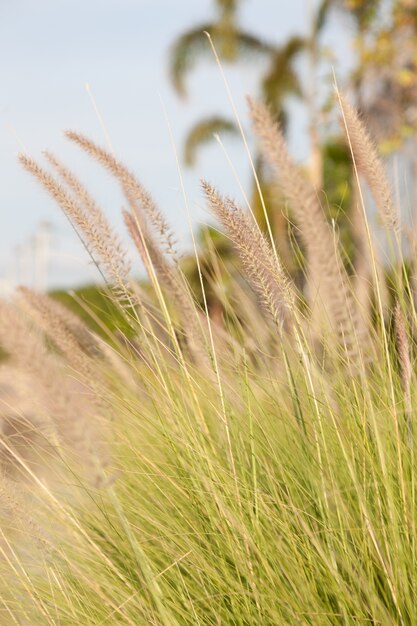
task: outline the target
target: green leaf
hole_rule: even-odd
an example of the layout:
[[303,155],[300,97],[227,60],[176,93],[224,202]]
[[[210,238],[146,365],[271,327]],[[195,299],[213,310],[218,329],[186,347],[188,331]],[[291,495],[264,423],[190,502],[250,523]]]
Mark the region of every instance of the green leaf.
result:
[[269,104],[277,115],[281,113],[284,98],[290,94],[297,95],[301,93],[300,83],[293,67],[294,58],[306,47],[306,41],[299,37],[292,37],[283,48],[277,49],[271,60],[271,65],[262,82],[262,89],[264,98]]
[[214,45],[220,57],[225,60],[232,61],[244,57],[256,57],[264,55],[269,55],[273,52],[274,47],[249,33],[237,30],[230,26],[220,23],[208,23],[189,31],[178,38],[170,52],[170,77],[177,92],[182,96],[186,96],[185,79],[186,75],[190,72],[200,57],[206,57],[214,59],[206,33],[211,35]]
[[174,87],[179,94],[184,96],[186,92],[185,87],[185,76],[193,67],[198,56],[207,55],[210,51],[210,47],[205,32],[212,33],[216,25],[209,23],[200,26],[181,35],[176,41],[170,51],[170,58],[169,73]]
[[322,0],[315,17],[313,29],[313,35],[316,36],[320,33],[326,21],[327,16],[329,11],[334,3],[333,0]]
[[234,13],[237,9],[239,2],[239,0],[216,0],[216,3],[220,9],[224,12],[230,13]]
[[184,156],[186,164],[190,166],[195,163],[197,150],[203,145],[212,140],[214,135],[222,133],[233,134],[237,134],[238,130],[235,124],[231,121],[225,118],[218,116],[214,116],[202,120],[194,125],[188,134],[185,144]]

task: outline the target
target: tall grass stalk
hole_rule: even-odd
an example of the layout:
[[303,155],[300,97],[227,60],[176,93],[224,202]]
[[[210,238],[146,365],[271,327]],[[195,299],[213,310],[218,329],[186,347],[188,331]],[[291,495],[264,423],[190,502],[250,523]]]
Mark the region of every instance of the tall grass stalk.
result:
[[[360,198],[369,249],[367,275],[372,275],[376,296],[365,308],[346,267],[318,197],[291,159],[280,132],[264,107],[252,102],[251,113],[263,148],[291,205],[307,258],[307,276],[313,275],[318,290],[292,280],[276,246],[262,234],[251,213],[218,193],[210,183],[202,184],[209,207],[237,252],[233,270],[212,250],[210,279],[195,247],[203,307],[172,250],[172,235],[160,211],[134,175],[112,154],[75,132],[67,136],[114,175],[127,199],[126,223],[150,278],[146,286],[132,279],[123,249],[93,197],[65,165],[52,155],[46,155],[60,182],[32,160],[21,156],[22,163],[60,203],[106,274],[121,319],[119,331],[112,333],[88,303],[82,306],[94,316],[100,337],[49,297],[22,289],[13,303],[1,303],[0,345],[5,352],[0,367],[1,447],[0,624],[211,626],[378,624],[411,626],[416,620],[416,467],[414,306],[403,254],[392,260],[402,266],[391,275],[390,317],[384,310],[381,285],[391,269],[378,269],[364,198]],[[353,110],[341,98],[341,110],[357,176],[367,164],[363,151],[372,151],[367,179],[370,186],[381,183],[384,216],[391,219],[391,193],[375,150]],[[221,315],[211,319],[208,287],[216,294]],[[316,327],[317,303],[323,315]]]

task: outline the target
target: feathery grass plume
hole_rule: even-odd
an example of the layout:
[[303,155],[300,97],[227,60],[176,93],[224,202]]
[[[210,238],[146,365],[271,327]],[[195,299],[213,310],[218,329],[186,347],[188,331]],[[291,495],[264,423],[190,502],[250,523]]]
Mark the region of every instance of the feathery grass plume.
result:
[[205,181],[202,181],[202,186],[211,209],[225,229],[237,250],[250,283],[266,309],[280,328],[288,327],[289,322],[294,322],[295,304],[295,296],[289,280],[279,260],[273,252],[257,225],[229,198],[222,198],[215,188]]
[[410,442],[412,435],[411,408],[411,386],[412,368],[410,354],[410,348],[405,321],[400,304],[397,300],[394,307],[394,315],[395,341],[398,358],[399,371],[401,384],[404,396],[405,414],[406,414],[408,435]]
[[[88,211],[80,204],[79,200],[75,198],[33,159],[21,153],[19,160],[23,166],[49,193],[56,201],[74,226],[90,254],[99,267],[103,269],[105,277],[119,290],[124,291],[127,277],[130,270],[130,266],[124,253],[118,243],[114,244],[116,240],[103,215],[98,220],[99,209],[95,206],[88,205]],[[85,193],[82,193],[81,200],[85,200]],[[60,165],[61,175],[64,168]],[[67,177],[71,176],[67,172]]]
[[[171,294],[181,317],[184,332],[188,338],[187,343],[194,359],[202,363],[206,363],[204,333],[201,318],[198,314],[194,300],[177,266],[178,262],[175,246],[175,239],[164,217],[150,195],[125,165],[118,160],[110,153],[83,135],[72,131],[67,131],[66,136],[117,178],[125,195],[131,210],[131,214],[124,212],[124,218],[129,232],[138,250],[150,277],[152,280],[152,267],[167,292]],[[174,263],[174,267],[166,258],[166,253]]]
[[131,264],[127,257],[126,252],[117,234],[110,225],[102,210],[100,208],[83,183],[75,176],[73,172],[62,163],[55,155],[48,151],[44,151],[44,155],[67,186],[73,193],[76,199],[80,204],[100,234],[103,241],[103,246],[107,245],[108,249],[117,260],[117,265],[120,266],[120,274],[125,277],[130,273]]
[[79,318],[54,299],[44,294],[38,293],[26,287],[20,287],[18,291],[22,297],[25,309],[47,336],[65,356],[69,363],[87,374],[91,369],[91,358],[99,354],[99,346],[92,332],[83,324]]
[[[146,235],[147,243],[150,236],[148,232],[148,224],[150,224],[153,230],[157,235],[159,245],[155,245],[156,250],[160,247],[176,261],[177,257],[175,246],[175,239],[166,220],[150,195],[127,167],[109,152],[80,133],[72,131],[66,131],[65,136],[77,145],[113,175],[119,182],[132,210],[136,215],[140,225]],[[145,214],[147,220],[143,219]]]
[[354,354],[358,347],[357,335],[359,331],[357,307],[353,299],[349,281],[335,244],[334,235],[324,213],[316,191],[303,175],[290,157],[284,137],[278,125],[273,119],[269,109],[263,104],[249,99],[250,115],[264,156],[274,170],[283,193],[291,207],[306,250],[308,261],[308,273],[310,281],[310,298],[313,317],[319,309],[325,307],[325,313],[343,345]]
[[393,200],[391,187],[388,180],[384,166],[378,154],[374,143],[365,125],[360,118],[358,113],[349,103],[344,95],[340,94],[340,105],[342,110],[343,124],[358,172],[365,178],[373,195],[383,223],[386,229],[390,230],[397,234],[399,233],[399,216]]
[[[152,301],[155,308],[135,326],[141,332],[139,351],[130,335],[123,338],[110,322],[107,335],[115,334],[102,348],[105,373],[101,390],[106,413],[102,412],[62,353],[15,303],[0,303],[0,344],[13,356],[0,364],[0,451],[19,452],[30,462],[40,447],[35,435],[32,448],[24,448],[36,425],[43,436],[48,418],[60,444],[57,462],[65,449],[85,460],[99,457],[100,442],[110,439],[112,464],[121,471],[120,479],[98,493],[91,486],[89,467],[82,475],[69,497],[65,488],[34,491],[31,501],[53,549],[35,573],[14,555],[20,551],[1,552],[4,524],[0,523],[0,624],[150,624],[193,626],[273,624],[293,626],[350,624],[413,625],[417,587],[415,506],[417,462],[417,437],[410,437],[407,446],[405,410],[413,417],[417,398],[411,391],[411,332],[405,312],[388,347],[391,351],[353,378],[338,354],[332,332],[330,350],[337,355],[329,367],[309,348],[293,288],[271,250],[247,213],[204,183],[210,205],[238,249],[253,289],[227,270],[226,256],[209,275],[216,284],[221,276],[222,332],[231,334],[232,341],[213,341],[216,378],[197,368],[177,367],[180,351],[174,354],[171,344],[182,321],[172,294],[163,284],[182,280],[171,263],[157,268],[160,259],[147,235],[144,211],[131,210],[124,216],[140,251],[149,266],[159,298]],[[314,195],[284,154],[288,192],[295,201],[294,212],[304,239],[318,238],[304,246],[321,282],[321,297],[337,320],[345,308],[345,273],[340,273],[331,230]],[[265,318],[264,307],[279,319],[301,320],[289,340],[300,347],[290,360],[274,324]],[[175,320],[162,337],[144,324],[159,305],[161,326]],[[385,348],[387,333],[373,332],[375,352]],[[393,272],[392,285],[398,294],[404,293],[400,272]],[[50,464],[44,484],[56,480]],[[78,336],[71,319],[64,325]],[[276,137],[271,134],[271,148],[276,149]],[[71,497],[76,492],[85,494],[85,499]]]
[[[72,131],[66,131],[66,136],[117,178],[126,197],[146,248],[152,263],[159,272],[169,272],[169,266],[158,243],[162,243],[162,248],[176,260],[173,236],[165,219],[149,194],[124,164],[119,161],[110,153],[83,135]],[[145,265],[149,269],[148,261],[141,252],[142,259]],[[157,233],[159,241],[155,240],[155,233]],[[149,228],[149,223],[153,229],[152,233]]]
[[[52,454],[62,448],[77,461],[75,462],[94,476],[101,459],[105,457],[104,447],[100,443],[104,438],[104,431],[98,435],[102,410],[98,411],[97,395],[92,390],[98,378],[98,370],[92,379],[83,376],[75,377],[73,368],[69,369],[65,360],[48,348],[43,331],[36,326],[36,322],[15,302],[0,301],[0,345],[9,357],[2,365],[0,381],[6,379],[12,385],[16,384],[26,391],[22,393],[13,387],[11,392],[15,398],[22,397],[14,409],[20,425],[26,423],[33,425],[35,440],[39,440],[38,434],[42,433],[44,445],[48,445]],[[7,403],[12,407],[15,402],[11,401]],[[29,391],[32,385],[33,393]]]

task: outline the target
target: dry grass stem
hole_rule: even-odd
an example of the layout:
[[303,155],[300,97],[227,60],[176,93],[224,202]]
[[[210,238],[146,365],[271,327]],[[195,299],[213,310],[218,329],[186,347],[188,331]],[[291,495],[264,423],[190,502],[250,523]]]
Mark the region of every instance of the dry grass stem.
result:
[[188,347],[194,358],[202,362],[205,352],[202,326],[191,295],[187,286],[177,267],[177,257],[175,249],[175,240],[165,219],[149,194],[124,164],[119,161],[110,153],[79,133],[67,131],[66,136],[80,147],[88,154],[114,175],[120,184],[130,207],[132,213],[124,212],[124,218],[129,232],[139,252],[150,278],[155,274],[173,299],[180,314],[183,328],[187,338]]
[[[128,169],[125,165],[118,160],[110,153],[83,135],[72,131],[66,131],[66,137],[76,144],[95,160],[116,177],[119,182],[132,210],[135,214],[148,240],[150,236],[148,233],[148,224],[150,224],[158,238],[159,242],[166,253],[167,253],[176,261],[175,239],[166,220],[150,195],[136,178]],[[155,248],[160,247],[156,244]]]
[[80,203],[75,199],[47,172],[33,159],[25,155],[20,155],[19,159],[24,168],[37,179],[40,183],[56,201],[78,231],[88,250],[111,283],[118,289],[124,287],[130,267],[126,260],[126,256],[118,244],[114,247],[114,238],[107,228],[104,232],[102,227],[106,222],[104,217],[97,223],[98,206],[91,216]]
[[226,231],[237,251],[248,279],[252,287],[258,295],[265,308],[271,315],[280,328],[287,326],[295,321],[295,294],[285,271],[256,224],[230,198],[222,198],[218,192],[208,183],[203,181],[202,186],[212,212],[218,219]]
[[351,106],[343,95],[340,95],[340,100],[343,113],[344,123],[344,129],[348,136],[356,166],[359,172],[366,180],[373,195],[384,225],[388,229],[398,234],[399,230],[399,216],[393,200],[391,188],[382,162],[378,154],[374,143],[364,124],[360,118],[358,112]]
[[[224,234],[206,228],[204,244],[180,264],[173,253],[173,238],[161,213],[134,175],[115,157],[79,133],[66,135],[115,177],[127,200],[123,220],[151,280],[128,280],[129,267],[122,246],[93,197],[75,175],[52,154],[46,153],[52,175],[27,156],[19,157],[23,165],[62,207],[112,287],[94,287],[71,294],[85,324],[52,297],[22,287],[10,300],[0,300],[0,624],[160,624],[164,626],[230,624],[412,624],[415,615],[417,526],[415,517],[417,440],[412,419],[414,414],[412,321],[417,316],[408,292],[410,268],[402,257],[379,267],[360,189],[355,185],[353,214],[343,222],[328,221],[316,191],[291,158],[281,131],[265,106],[251,102],[251,114],[260,143],[261,181],[271,219],[257,224],[257,196],[248,212],[204,180],[202,186],[208,206]],[[378,183],[379,164],[370,166],[386,222],[396,229],[387,190]],[[286,264],[272,236],[286,228],[295,248]],[[391,316],[385,319],[381,295],[385,286],[387,295],[401,294]],[[332,206],[340,167],[331,185],[326,186]],[[291,225],[284,217],[283,202],[290,204]],[[349,134],[358,121],[347,114]],[[360,136],[354,153],[368,145]],[[343,167],[353,169],[343,154]]]
[[44,155],[64,182],[72,192],[76,200],[80,204],[91,221],[99,232],[104,243],[114,258],[118,260],[118,264],[121,268],[120,272],[121,276],[128,276],[132,264],[128,261],[126,252],[119,238],[109,223],[103,212],[97,204],[95,200],[86,188],[74,174],[71,170],[64,165],[55,155],[48,151],[44,151]]
[[412,368],[410,354],[410,348],[405,321],[399,302],[397,301],[394,308],[394,321],[396,345],[398,360],[401,384],[404,395],[405,410],[407,422],[408,433],[410,440],[412,435],[411,410],[411,388]]
[[69,363],[73,365],[76,370],[91,374],[91,358],[99,355],[99,348],[98,343],[93,335],[83,323],[65,307],[49,296],[34,291],[22,286],[19,291],[22,297],[22,305],[28,316],[33,318],[36,324],[64,355]]
[[208,364],[207,360],[202,320],[193,301],[192,296],[177,269],[169,264],[157,248],[155,249],[153,241],[146,239],[135,216],[124,210],[123,215],[127,229],[133,240],[151,279],[154,272],[168,294],[170,294],[180,316],[182,327],[182,331],[185,335],[188,349],[194,361],[201,364]]
[[316,191],[292,160],[289,154],[285,139],[280,128],[265,105],[249,100],[250,113],[263,155],[273,169],[283,193],[289,203],[307,253],[309,284],[309,297],[314,319],[320,318],[321,324],[328,317],[331,325],[343,344],[349,351],[358,346],[357,336],[361,329],[358,319],[358,312],[347,276],[338,252],[334,234],[325,216]]

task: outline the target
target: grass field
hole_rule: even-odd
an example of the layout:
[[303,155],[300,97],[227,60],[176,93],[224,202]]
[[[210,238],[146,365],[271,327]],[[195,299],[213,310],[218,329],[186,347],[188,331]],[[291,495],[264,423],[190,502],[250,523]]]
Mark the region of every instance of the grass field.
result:
[[[250,103],[250,114],[260,147],[287,201],[305,263],[305,276],[295,284],[270,237],[259,229],[248,208],[220,195],[210,183],[201,184],[207,204],[236,251],[234,270],[213,252],[210,286],[202,275],[201,293],[215,293],[221,316],[209,317],[206,297],[199,305],[176,257],[169,228],[148,192],[119,160],[80,134],[68,133],[68,138],[105,167],[122,187],[126,200],[125,222],[150,278],[146,289],[129,276],[129,263],[118,238],[85,186],[54,155],[48,155],[49,171],[25,155],[20,162],[56,200],[73,223],[108,285],[106,296],[79,294],[76,304],[93,323],[89,326],[58,300],[23,288],[13,302],[1,303],[0,344],[8,356],[2,365],[3,386],[1,593],[1,623],[34,625],[117,624],[167,626],[342,625],[411,625],[416,623],[416,454],[414,348],[416,322],[413,264],[401,256],[405,234],[381,160],[355,111],[341,98],[342,123],[360,185],[355,208],[355,235],[363,256],[350,263],[339,246],[335,224],[327,220],[317,192],[291,159],[281,133],[262,104]],[[386,260],[379,257],[360,191],[366,183],[372,193],[386,234]]]

